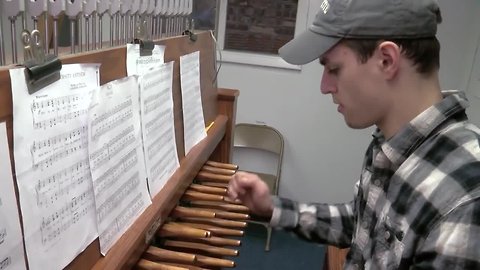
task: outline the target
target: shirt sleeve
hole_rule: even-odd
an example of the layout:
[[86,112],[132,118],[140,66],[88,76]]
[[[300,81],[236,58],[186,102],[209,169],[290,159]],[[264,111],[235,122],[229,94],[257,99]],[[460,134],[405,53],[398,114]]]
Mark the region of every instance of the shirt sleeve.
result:
[[458,207],[439,222],[429,234],[424,243],[416,253],[412,269],[480,269],[480,199],[477,199]]
[[288,230],[292,230],[302,238],[310,241],[342,247],[349,247],[351,243],[353,229],[354,219],[352,208],[353,203],[335,204],[299,203],[285,198],[273,197],[274,208],[270,224],[272,227],[281,228]]

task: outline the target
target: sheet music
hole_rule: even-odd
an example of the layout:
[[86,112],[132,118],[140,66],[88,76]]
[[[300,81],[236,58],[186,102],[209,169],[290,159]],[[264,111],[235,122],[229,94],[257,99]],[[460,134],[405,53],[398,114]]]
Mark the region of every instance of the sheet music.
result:
[[186,55],[180,57],[180,66],[182,101],[184,129],[185,155],[199,142],[206,137],[206,132],[201,98],[200,79],[200,72],[199,51]]
[[88,160],[87,137],[87,114],[92,90],[99,86],[99,64],[73,64],[63,66],[60,72],[61,79],[31,95],[28,94],[23,68],[10,70],[13,98],[14,140],[14,155],[20,201],[29,269],[62,269],[90,244],[98,236],[96,224],[93,190]]
[[1,122],[0,125],[0,269],[5,270],[19,270],[26,269],[24,252],[23,239],[21,232],[21,227],[19,217],[19,213],[17,208],[17,204],[13,182],[8,144],[6,130],[6,126],[5,122]]
[[151,56],[140,56],[140,44],[127,44],[127,55],[126,60],[127,72],[127,76],[144,74],[146,71],[153,67],[158,66],[164,63],[164,56],[165,46],[155,45]]
[[90,165],[93,180],[101,254],[105,255],[112,246],[151,202],[148,192],[146,178],[144,156],[142,148],[140,120],[139,91],[138,80],[136,76],[132,76],[111,82],[102,86],[95,91],[89,111],[88,136],[88,142]]
[[173,72],[173,62],[169,62],[149,71],[140,78],[142,131],[148,180],[150,193],[152,198],[159,192],[166,182],[179,166],[175,135],[174,120],[172,88]]

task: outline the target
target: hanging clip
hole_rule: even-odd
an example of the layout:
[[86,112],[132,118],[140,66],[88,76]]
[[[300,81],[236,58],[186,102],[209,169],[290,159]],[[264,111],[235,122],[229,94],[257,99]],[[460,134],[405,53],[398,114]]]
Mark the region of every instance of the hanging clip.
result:
[[197,35],[191,31],[187,29],[188,30],[183,31],[182,34],[184,36],[188,36],[190,40],[190,41],[195,42],[197,39]]
[[186,28],[182,33],[182,35],[186,36],[187,34],[189,37],[190,41],[194,42],[198,39],[196,35],[193,31],[194,27],[193,26],[193,20],[189,18],[191,14],[193,9],[193,0],[185,0],[183,4],[184,4],[183,9],[183,15],[185,16],[186,20]]
[[46,86],[60,79],[60,72],[62,65],[60,61],[56,56],[49,54],[50,55],[45,55],[40,33],[38,30],[33,30],[31,33],[27,30],[23,30],[21,36],[24,49],[25,63],[24,61],[25,71],[25,75],[29,94],[32,94]]
[[133,42],[135,44],[139,44],[140,46],[140,56],[151,56],[154,48],[155,43],[154,45],[153,41],[147,39],[147,21],[142,17],[144,16],[140,16],[139,19],[136,30],[136,37]]

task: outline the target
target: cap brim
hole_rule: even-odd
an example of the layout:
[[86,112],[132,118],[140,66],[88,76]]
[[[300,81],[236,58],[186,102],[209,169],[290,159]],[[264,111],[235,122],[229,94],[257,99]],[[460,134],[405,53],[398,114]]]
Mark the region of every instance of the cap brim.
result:
[[308,30],[294,38],[279,49],[279,55],[287,62],[291,64],[297,65],[301,65],[306,64],[318,58],[339,42],[341,38],[335,37],[324,36],[311,31],[309,28]]

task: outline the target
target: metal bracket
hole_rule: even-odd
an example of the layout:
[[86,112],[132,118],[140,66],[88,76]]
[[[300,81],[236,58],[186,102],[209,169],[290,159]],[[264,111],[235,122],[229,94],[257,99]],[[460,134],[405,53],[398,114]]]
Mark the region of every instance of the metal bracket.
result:
[[40,32],[34,29],[31,33],[27,30],[23,30],[21,35],[24,48],[25,61],[23,65],[25,66],[25,76],[29,94],[32,94],[46,86],[60,79],[60,72],[62,65],[59,59],[53,55],[45,55]]
[[143,15],[139,17],[139,21],[137,24],[136,31],[136,35],[133,42],[135,44],[139,44],[140,46],[140,56],[150,56],[152,55],[155,44],[151,40],[147,40],[147,22]]
[[145,235],[145,240],[147,244],[149,244],[155,235],[160,226],[161,226],[162,222],[161,217],[158,217],[153,223],[147,231]]

